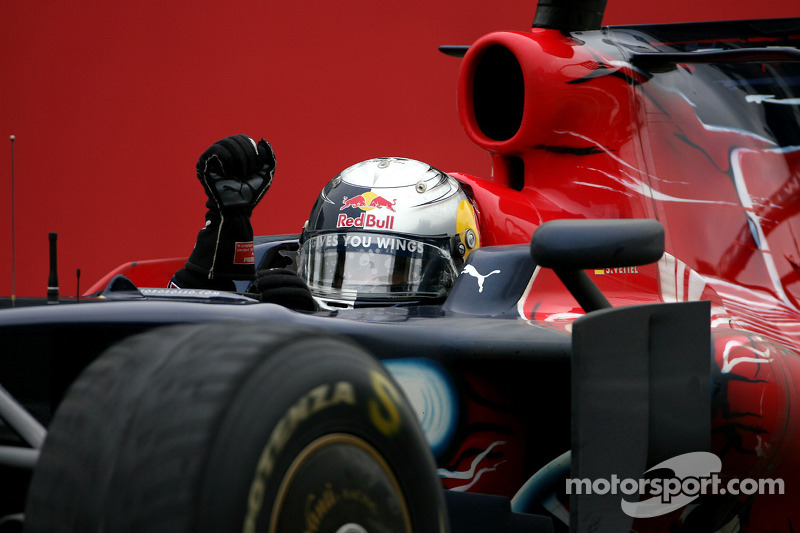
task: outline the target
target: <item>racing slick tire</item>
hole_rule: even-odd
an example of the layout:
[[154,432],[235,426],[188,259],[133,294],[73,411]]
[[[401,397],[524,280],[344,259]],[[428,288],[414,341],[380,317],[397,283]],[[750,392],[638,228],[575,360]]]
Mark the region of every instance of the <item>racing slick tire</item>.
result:
[[170,326],[131,337],[110,348],[75,381],[54,417],[31,484],[26,510],[25,531],[103,531],[210,532],[231,531],[348,533],[377,532],[446,532],[448,528],[444,499],[434,461],[418,423],[396,382],[374,358],[352,341],[323,331],[280,324],[238,323]]

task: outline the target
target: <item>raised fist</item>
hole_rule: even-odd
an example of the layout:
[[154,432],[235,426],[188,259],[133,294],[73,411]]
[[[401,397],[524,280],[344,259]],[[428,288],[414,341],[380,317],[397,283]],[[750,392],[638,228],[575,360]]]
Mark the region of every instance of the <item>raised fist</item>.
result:
[[274,175],[276,162],[274,153],[269,143],[262,139],[257,143],[247,135],[233,135],[216,142],[201,155],[196,165],[197,175],[208,195],[220,210],[233,207],[246,207],[252,210],[270,187]]

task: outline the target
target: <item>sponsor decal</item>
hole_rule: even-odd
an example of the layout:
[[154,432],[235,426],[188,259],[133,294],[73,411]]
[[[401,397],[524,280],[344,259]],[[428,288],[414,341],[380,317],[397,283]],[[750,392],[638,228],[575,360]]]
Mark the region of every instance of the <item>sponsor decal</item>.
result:
[[337,221],[337,228],[349,227],[385,229],[389,230],[393,229],[394,221],[394,215],[384,216],[377,216],[373,214],[362,213],[359,217],[355,218],[351,217],[346,214],[339,214]]
[[254,244],[251,240],[250,242],[236,242],[235,245],[234,264],[255,264],[254,253]]
[[305,511],[305,523],[306,527],[305,531],[310,533],[318,531],[321,524],[329,513],[339,502],[331,484],[328,482],[319,497],[314,493],[310,493],[307,498],[307,503]]
[[[319,495],[313,492],[308,494],[305,511],[305,528],[302,533],[317,533],[323,524],[325,519],[333,508],[340,504],[346,504],[353,502],[362,507],[376,517],[379,512],[379,504],[362,490],[350,488],[338,488],[328,483]],[[366,530],[356,524],[349,524],[349,526],[344,526],[338,530],[355,533],[366,532]]]
[[255,476],[250,489],[248,500],[248,509],[244,525],[244,532],[251,533],[255,531],[256,519],[263,505],[265,486],[274,469],[276,460],[296,429],[306,420],[317,413],[328,408],[343,404],[356,405],[354,385],[345,381],[341,381],[334,384],[323,384],[313,389],[296,401],[283,415],[274,428],[263,450],[256,468]]
[[467,274],[473,277],[477,280],[479,290],[479,294],[483,292],[484,283],[486,279],[493,274],[497,274],[501,272],[500,270],[494,270],[484,275],[479,273],[473,265],[469,264],[464,267],[461,273],[463,274]]
[[139,291],[146,296],[185,296],[210,298],[219,296],[224,294],[223,292],[215,290],[199,289],[185,289],[178,286],[172,281],[170,283],[170,287],[162,289],[160,288],[140,288]]
[[[350,198],[344,197],[340,211],[350,208],[357,208],[363,212],[358,217],[353,217],[343,213],[338,216],[337,221],[337,227],[352,227],[386,229],[393,229],[394,220],[394,216],[388,214],[395,212],[394,206],[397,200],[390,200],[372,191],[370,191]],[[375,210],[386,212],[383,213],[368,213]]]
[[395,212],[394,207],[396,200],[389,200],[382,196],[381,196],[374,192],[370,191],[350,198],[346,197],[343,198],[343,204],[340,210],[343,210],[350,207],[356,207],[364,211],[370,211],[374,209],[387,209],[392,212]]

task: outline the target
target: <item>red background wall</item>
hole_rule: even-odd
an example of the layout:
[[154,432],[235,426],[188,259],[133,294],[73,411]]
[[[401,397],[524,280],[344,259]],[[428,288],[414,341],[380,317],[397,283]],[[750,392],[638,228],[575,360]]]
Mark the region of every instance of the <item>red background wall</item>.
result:
[[[487,0],[377,2],[364,0],[306,3],[229,1],[224,8],[209,0],[127,3],[87,0],[63,3],[31,0],[4,3],[0,23],[0,296],[12,293],[11,134],[15,135],[15,206],[16,296],[44,296],[48,270],[48,231],[59,234],[59,273],[62,297],[76,294],[75,272],[80,267],[82,291],[113,267],[128,261],[188,255],[203,221],[205,196],[193,173],[197,156],[216,139],[238,132],[269,139],[276,151],[278,164],[274,185],[252,217],[257,234],[298,232],[320,188],[340,170],[359,160],[380,155],[400,155],[420,159],[446,170],[488,175],[489,157],[466,139],[458,119],[455,96],[459,60],[437,52],[440,44],[469,44],[491,30],[527,30],[535,12],[535,1],[509,0],[494,8]],[[760,3],[724,0],[656,2],[609,0],[604,24],[647,23],[800,16],[798,0],[768,0]]]

